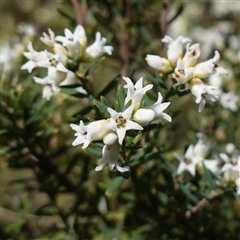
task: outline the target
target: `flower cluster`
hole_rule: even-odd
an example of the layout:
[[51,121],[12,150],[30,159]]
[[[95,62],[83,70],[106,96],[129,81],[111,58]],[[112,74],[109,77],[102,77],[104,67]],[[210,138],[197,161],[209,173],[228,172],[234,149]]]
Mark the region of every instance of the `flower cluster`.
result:
[[[195,102],[200,105],[198,111],[200,112],[204,109],[206,102],[212,103],[218,100],[220,95],[220,91],[217,87],[209,85],[208,78],[213,74],[221,75],[221,74],[225,75],[229,73],[222,67],[218,66],[220,59],[220,54],[216,50],[213,58],[203,62],[197,63],[201,52],[199,43],[191,44],[191,39],[180,36],[174,40],[170,36],[165,36],[161,41],[168,44],[167,59],[156,55],[147,55],[146,60],[149,66],[157,70],[162,74],[168,74],[173,73],[172,76],[175,80],[175,86],[183,86],[183,89],[186,90],[190,89],[192,94],[196,97]],[[186,44],[186,49],[185,54],[183,48]]]
[[181,155],[175,152],[174,155],[177,159],[179,161],[179,165],[177,170],[177,174],[180,175],[185,171],[189,172],[193,176],[195,176],[197,167],[201,164],[204,164],[206,168],[210,170],[213,174],[217,176],[219,179],[223,177],[226,181],[231,182],[235,182],[237,189],[237,193],[240,194],[240,158],[239,151],[234,144],[228,143],[225,148],[225,152],[219,154],[219,157],[211,159],[206,159],[210,151],[214,144],[208,140],[207,136],[201,133],[197,133],[198,141],[195,145],[190,145],[187,149],[185,154]]
[[[105,46],[106,38],[101,37],[100,31],[96,33],[96,38],[94,43],[88,46],[87,45],[87,37],[84,28],[79,24],[75,29],[73,33],[68,29],[65,29],[65,36],[55,36],[55,33],[50,29],[48,29],[48,34],[44,32],[42,37],[40,37],[41,41],[51,48],[53,52],[46,50],[38,52],[34,50],[32,43],[33,42],[29,42],[28,47],[28,52],[23,52],[24,56],[30,60],[23,65],[22,65],[21,69],[26,69],[30,74],[34,68],[47,68],[47,76],[43,78],[34,77],[35,82],[44,85],[43,92],[43,98],[50,99],[53,93],[60,90],[60,85],[69,85],[77,82],[77,77],[75,73],[69,70],[69,66],[75,63],[77,65],[82,62],[90,62],[95,60],[101,56],[106,53],[111,55],[113,50],[112,46]],[[82,91],[86,93],[83,89]]]
[[160,92],[158,94],[158,100],[152,106],[142,106],[142,100],[147,91],[153,87],[152,83],[143,87],[143,80],[142,76],[134,85],[130,78],[124,77],[123,78],[126,83],[127,84],[123,87],[127,89],[126,97],[123,101],[124,108],[122,112],[119,112],[107,106],[107,110],[111,118],[94,121],[85,126],[82,120],[79,125],[74,124],[70,124],[71,128],[77,132],[75,134],[76,138],[72,144],[74,146],[81,144],[83,149],[87,148],[90,143],[96,140],[102,140],[104,144],[102,151],[102,164],[95,168],[96,171],[100,171],[108,164],[111,170],[116,169],[121,172],[129,171],[129,167],[121,167],[117,164],[120,147],[123,143],[127,130],[143,130],[143,127],[158,119],[166,120],[171,122],[171,117],[163,111],[169,106],[170,102],[166,102],[162,103],[163,98]]

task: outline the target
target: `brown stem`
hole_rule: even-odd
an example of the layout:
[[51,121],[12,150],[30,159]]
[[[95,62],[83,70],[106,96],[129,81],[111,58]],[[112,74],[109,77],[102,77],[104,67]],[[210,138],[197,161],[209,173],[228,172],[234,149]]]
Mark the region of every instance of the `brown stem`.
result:
[[87,10],[87,6],[86,6],[83,8],[81,8],[78,0],[69,0],[69,1],[73,6],[75,12],[76,20],[77,24],[82,25],[83,25],[83,18],[82,18],[84,14],[85,14]]
[[[161,35],[163,36],[166,35],[167,31],[167,26],[168,24],[167,17],[169,10],[170,4],[170,0],[163,0],[163,8],[161,14],[159,18],[159,26],[161,31]],[[160,40],[160,42],[159,55],[161,56],[163,55],[164,45]]]
[[122,60],[123,65],[122,63],[121,75],[124,76],[128,76],[129,66],[129,36],[126,30],[126,24],[130,17],[130,0],[123,0],[123,12],[122,17],[120,21],[120,53]]
[[187,218],[191,217],[191,215],[195,213],[201,209],[202,207],[206,205],[208,201],[210,201],[219,196],[220,193],[215,190],[212,190],[208,196],[202,199],[193,207],[187,211],[186,211],[185,215]]

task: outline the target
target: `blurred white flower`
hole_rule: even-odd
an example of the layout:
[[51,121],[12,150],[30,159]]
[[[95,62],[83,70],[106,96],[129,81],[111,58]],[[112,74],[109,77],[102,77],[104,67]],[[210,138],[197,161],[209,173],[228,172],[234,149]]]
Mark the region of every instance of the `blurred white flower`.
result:
[[35,24],[23,22],[17,25],[17,29],[16,29],[19,34],[22,34],[29,37],[33,37],[36,33],[37,32],[36,30],[36,26],[33,25]]
[[197,62],[200,55],[200,44],[198,43],[196,43],[190,46],[190,43],[188,43],[186,47],[186,54],[185,52],[183,59],[182,57],[182,62],[184,66],[185,68],[186,66],[186,68],[195,66]]
[[217,176],[219,176],[220,172],[219,164],[219,160],[217,159],[207,159],[203,160],[203,163],[207,169],[208,169],[214,174]]
[[199,133],[196,134],[196,135],[198,139],[198,140],[195,146],[194,145],[194,150],[195,154],[204,158],[208,155],[211,148],[212,148],[213,144],[208,138],[205,134],[199,132]]
[[162,73],[168,73],[172,71],[172,68],[170,62],[165,58],[163,58],[157,55],[154,55],[148,54],[145,59],[149,66],[156,70],[157,70]]
[[41,41],[47,45],[53,48],[56,43],[55,38],[55,34],[49,27],[48,32],[48,34],[44,32],[43,31],[43,36],[41,37],[40,38]]
[[109,55],[111,55],[113,50],[113,47],[111,46],[105,46],[106,40],[106,38],[102,37],[101,36],[100,32],[97,32],[96,35],[95,42],[86,48],[86,50],[84,54],[83,59],[86,61],[92,61],[100,57],[106,53]]
[[223,83],[222,76],[214,74],[212,76],[211,74],[209,78],[208,79],[208,84],[212,86],[214,86],[220,89],[221,89],[222,83]]
[[29,42],[27,47],[29,51],[30,52],[23,52],[24,56],[29,59],[29,61],[22,65],[21,68],[23,70],[27,69],[30,74],[34,68],[39,67],[38,63],[45,60],[48,60],[48,58],[46,54],[47,53],[43,51],[39,52],[35,51],[32,45],[32,42]]
[[193,176],[197,175],[196,174],[196,168],[197,164],[203,160],[203,157],[201,156],[196,155],[195,151],[194,150],[194,146],[192,145],[190,145],[187,150],[185,154],[183,155],[177,154],[179,153],[174,153],[174,155],[180,163],[177,170],[177,174],[179,175],[185,171],[187,171]]
[[78,56],[82,54],[84,48],[85,48],[87,40],[86,34],[84,28],[80,25],[78,25],[75,29],[73,33],[68,29],[66,27],[65,31],[64,29],[65,37],[61,36],[57,36],[56,35],[55,40],[60,42],[64,45],[63,46],[67,48],[69,52],[72,57]]
[[220,157],[225,163],[222,168],[221,171],[224,175],[225,178],[230,181],[234,181],[238,178],[240,177],[240,159],[239,150],[231,143],[226,145],[226,153],[220,153]]
[[162,39],[162,43],[163,42],[168,44],[168,48],[167,53],[168,59],[171,63],[174,67],[175,66],[177,61],[179,57],[182,58],[183,54],[183,45],[184,45],[191,42],[191,39],[180,36],[174,40],[169,36],[167,35]]
[[58,52],[57,54],[53,54],[45,50],[45,54],[46,58],[37,62],[37,66],[40,67],[51,68],[55,68],[57,72],[58,71],[63,72],[67,72],[68,70],[65,66],[67,62],[67,58],[66,56],[61,53],[63,52]]
[[213,86],[210,86],[206,84],[202,83],[203,84],[195,84],[191,87],[191,91],[192,93],[196,98],[195,102],[198,104],[199,104],[198,112],[202,112],[203,108],[204,109],[206,102],[211,103],[217,101],[219,98],[220,93],[219,89]]
[[112,145],[104,145],[104,146],[102,150],[102,163],[94,169],[96,170],[94,171],[100,171],[107,165],[108,165],[111,171],[116,169],[117,170],[120,172],[130,171],[128,167],[121,167],[117,164],[119,152],[119,145],[120,144],[116,143]]
[[235,183],[237,187],[237,194],[240,195],[240,177],[236,179],[235,182]]
[[227,75],[228,73],[223,67],[219,67],[218,64],[220,60],[220,55],[218,51],[215,51],[215,54],[213,58],[204,62],[198,63],[195,67],[193,74],[194,77],[199,78],[206,78],[210,76],[212,74],[220,74]]
[[137,123],[131,120],[132,118],[132,114],[134,106],[132,103],[124,112],[117,112],[113,109],[109,107],[108,108],[108,112],[110,113],[111,117],[109,121],[104,127],[104,129],[112,130],[116,132],[118,136],[118,141],[121,146],[127,130],[132,130],[130,129],[137,130],[143,130],[142,126],[141,126]]
[[220,102],[223,107],[223,108],[230,109],[232,111],[237,111],[238,109],[238,104],[237,104],[239,101],[239,96],[238,96],[232,91],[231,91],[227,93],[222,92],[220,96]]

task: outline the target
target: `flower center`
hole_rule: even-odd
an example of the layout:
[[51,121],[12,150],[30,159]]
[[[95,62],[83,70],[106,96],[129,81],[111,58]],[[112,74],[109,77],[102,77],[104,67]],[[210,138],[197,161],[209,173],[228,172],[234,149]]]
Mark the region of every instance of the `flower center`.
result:
[[54,58],[49,60],[51,66],[56,67],[58,63],[58,61]]
[[121,116],[120,115],[118,119],[116,119],[117,126],[118,128],[123,127],[125,127],[126,121],[126,119],[125,119]]
[[177,71],[183,75],[185,75],[185,73],[184,69],[180,69]]
[[188,165],[192,163],[191,159],[187,158],[184,158],[184,162]]

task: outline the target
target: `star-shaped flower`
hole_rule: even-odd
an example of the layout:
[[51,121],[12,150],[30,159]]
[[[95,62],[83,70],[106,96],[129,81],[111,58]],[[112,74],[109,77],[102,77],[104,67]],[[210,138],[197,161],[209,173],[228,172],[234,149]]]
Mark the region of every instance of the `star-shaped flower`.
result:
[[177,60],[179,57],[181,58],[183,54],[183,45],[187,43],[191,42],[191,39],[183,37],[184,36],[179,36],[177,39],[173,40],[170,36],[166,35],[161,41],[168,44],[168,52],[167,50],[168,60],[173,64],[171,65],[176,65]]
[[192,93],[196,98],[195,102],[200,105],[199,106],[198,112],[202,112],[203,108],[204,109],[206,102],[211,103],[216,101],[219,99],[220,93],[219,89],[217,87],[211,86],[203,83],[201,84],[195,84],[191,87],[191,91]]
[[109,55],[111,55],[113,50],[113,47],[111,46],[105,46],[106,40],[106,38],[102,37],[101,36],[100,32],[97,32],[96,35],[95,42],[86,48],[86,50],[84,54],[83,59],[86,61],[92,61],[100,57],[106,53]]
[[45,52],[44,51],[40,52],[35,51],[32,45],[32,42],[29,42],[27,48],[30,51],[28,52],[23,52],[24,56],[29,59],[29,61],[22,65],[21,68],[23,70],[27,69],[30,74],[34,68],[39,67],[39,65],[38,63],[40,62],[48,59]]
[[[228,153],[220,153],[220,156],[221,158],[225,163],[222,168],[221,171],[228,180],[233,180],[233,181],[240,177],[240,156],[238,153],[238,149],[232,144],[231,148],[233,148],[232,151],[225,151]],[[230,144],[229,144],[226,146],[226,150],[229,150],[230,148]]]
[[123,112],[118,112],[113,109],[109,107],[108,108],[108,112],[110,113],[111,117],[108,123],[107,122],[104,128],[110,130],[114,131],[117,133],[118,139],[119,144],[121,145],[125,136],[127,130],[132,130],[130,129],[137,130],[143,130],[143,127],[131,120],[132,118],[132,114],[134,107],[134,105],[132,104]]
[[181,84],[185,84],[194,77],[193,76],[194,67],[185,67],[183,63],[181,58],[178,58],[177,63],[177,65],[174,71],[173,78],[174,78],[178,81],[177,82],[176,86]]
[[232,91],[225,93],[222,92],[220,96],[220,102],[223,107],[227,109],[231,109],[229,110],[236,112],[238,110],[238,106],[237,102],[238,103],[240,99],[239,96],[238,96]]
[[134,103],[134,108],[140,107],[139,106],[141,102],[142,98],[147,91],[151,89],[152,89],[153,85],[151,84],[149,84],[144,87],[143,86],[143,78],[141,77],[134,85],[131,79],[127,77],[123,77],[124,81],[128,84],[124,85],[124,88],[127,88],[127,95],[125,100],[125,104],[130,100],[132,100],[133,105]]
[[174,155],[178,160],[180,163],[177,170],[177,174],[181,174],[182,172],[187,171],[193,176],[197,175],[196,174],[196,165],[203,160],[203,157],[196,155],[194,151],[194,146],[192,145],[190,145],[187,150],[185,154],[186,155],[181,155],[177,153],[174,153]]
[[222,67],[219,67],[218,64],[220,60],[220,55],[218,51],[215,51],[215,54],[213,58],[204,62],[198,63],[195,67],[193,74],[194,77],[199,78],[206,78],[210,76],[211,74],[226,75],[229,73]]
[[55,39],[57,41],[62,42],[63,46],[65,46],[68,50],[69,51],[71,56],[73,57],[77,55],[80,55],[85,47],[87,39],[86,34],[84,28],[80,25],[78,25],[75,29],[73,33],[68,29],[67,28],[64,30],[65,36],[56,36]]
[[104,128],[107,122],[107,120],[98,120],[100,121],[95,121],[85,126],[82,120],[79,125],[74,124],[70,124],[70,126],[72,129],[76,131],[75,135],[77,138],[73,141],[72,145],[75,146],[81,144],[83,144],[82,148],[84,149],[87,148],[90,143],[95,140],[101,140],[105,136],[107,132]]

